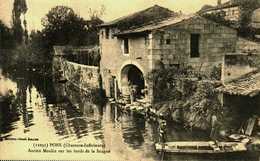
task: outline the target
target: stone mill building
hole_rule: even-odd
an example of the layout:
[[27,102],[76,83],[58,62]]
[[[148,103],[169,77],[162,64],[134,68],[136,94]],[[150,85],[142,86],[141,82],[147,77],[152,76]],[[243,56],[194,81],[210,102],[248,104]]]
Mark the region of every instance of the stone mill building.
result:
[[142,11],[131,14],[131,15],[122,17],[110,22],[100,25],[100,47],[101,55],[100,70],[103,80],[103,85],[108,97],[112,97],[120,95],[129,95],[129,83],[137,86],[139,93],[143,89],[148,89],[148,93],[141,96],[153,101],[153,95],[152,84],[147,80],[148,73],[162,65],[166,68],[173,66],[177,67],[190,65],[199,71],[208,71],[214,66],[221,63],[225,54],[235,52],[237,36],[236,31],[228,27],[216,23],[197,15],[184,15],[156,5]]

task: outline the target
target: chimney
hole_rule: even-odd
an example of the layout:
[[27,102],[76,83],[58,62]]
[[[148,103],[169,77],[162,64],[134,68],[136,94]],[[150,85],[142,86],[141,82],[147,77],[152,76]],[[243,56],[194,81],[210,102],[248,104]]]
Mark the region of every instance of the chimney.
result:
[[222,3],[222,1],[220,0],[218,0],[217,4],[219,7]]

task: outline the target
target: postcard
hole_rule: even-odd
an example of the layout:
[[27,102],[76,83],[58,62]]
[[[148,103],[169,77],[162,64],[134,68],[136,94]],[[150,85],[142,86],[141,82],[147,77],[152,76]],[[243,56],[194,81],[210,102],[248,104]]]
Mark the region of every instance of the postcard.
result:
[[260,161],[260,0],[187,0],[183,1],[169,0],[134,0],[130,1],[122,0],[0,0],[0,160],[42,160],[93,161],[241,161]]

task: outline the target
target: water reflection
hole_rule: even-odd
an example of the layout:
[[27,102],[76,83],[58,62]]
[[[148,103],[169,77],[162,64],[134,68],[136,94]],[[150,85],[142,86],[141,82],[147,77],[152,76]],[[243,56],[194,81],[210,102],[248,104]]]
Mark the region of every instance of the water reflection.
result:
[[16,94],[17,92],[17,84],[15,82],[8,78],[3,75],[1,68],[0,69],[0,96],[4,96],[7,95],[10,90],[11,90],[13,94]]
[[15,95],[17,92],[17,84],[8,78],[4,77],[2,73],[2,71],[0,68],[0,137],[2,134],[8,134],[6,135],[1,136],[3,137],[7,137],[9,136],[8,133],[14,129],[17,128],[12,123],[18,120],[19,120],[19,115],[18,111],[17,106],[13,105]]
[[[108,103],[103,107],[92,104],[90,100],[84,92],[76,88],[70,84],[52,84],[49,79],[33,77],[15,79],[17,90],[11,104],[6,103],[4,109],[1,105],[0,117],[1,121],[1,131],[2,137],[21,137],[26,136],[37,137],[43,141],[90,143],[102,143],[106,145],[106,148],[111,150],[111,154],[107,155],[109,160],[118,160],[118,156],[122,160],[174,160],[207,160],[204,158],[198,158],[194,156],[183,156],[163,155],[157,154],[154,148],[154,143],[158,141],[158,122],[150,120],[141,115],[136,113],[123,111],[116,104]],[[169,141],[178,140],[207,140],[208,134],[199,131],[193,132],[188,131],[177,125],[173,124],[167,124],[167,138]],[[258,159],[246,159],[240,158],[236,160],[249,160],[253,161]],[[229,161],[231,159],[223,158],[218,160]],[[213,157],[209,160],[215,160]]]

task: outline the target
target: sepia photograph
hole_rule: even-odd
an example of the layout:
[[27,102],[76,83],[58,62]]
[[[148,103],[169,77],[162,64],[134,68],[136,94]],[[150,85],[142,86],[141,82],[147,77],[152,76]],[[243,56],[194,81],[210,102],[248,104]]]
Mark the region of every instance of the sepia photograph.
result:
[[260,161],[260,0],[123,0],[0,0],[0,160],[49,161],[211,161]]

